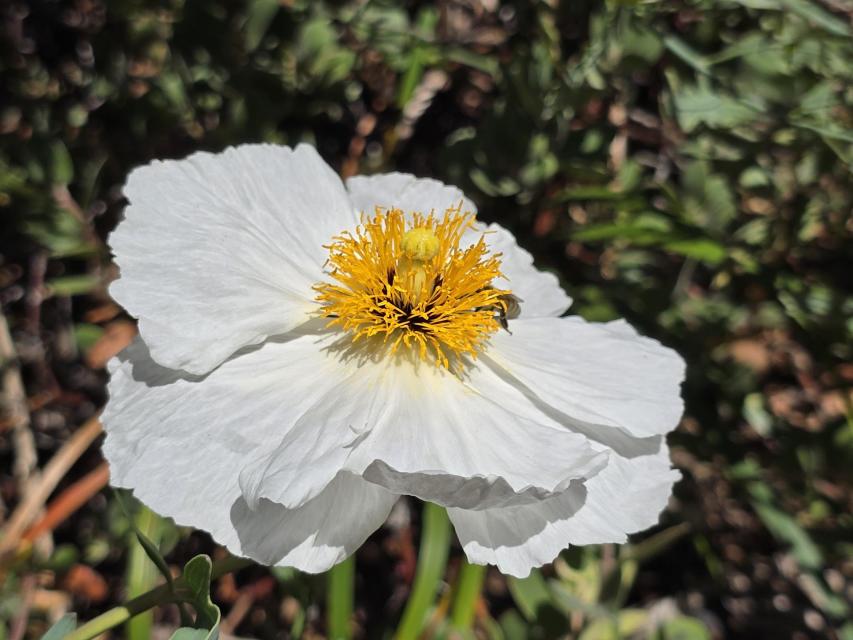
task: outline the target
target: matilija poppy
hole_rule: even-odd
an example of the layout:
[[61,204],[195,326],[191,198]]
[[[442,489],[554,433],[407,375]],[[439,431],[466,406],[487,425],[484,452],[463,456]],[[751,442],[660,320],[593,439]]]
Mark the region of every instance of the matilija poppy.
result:
[[410,495],[445,506],[470,562],[495,564],[506,573],[523,577],[570,545],[615,542],[656,523],[680,474],[671,468],[665,436],[680,421],[683,360],[670,349],[639,335],[626,322],[590,323],[578,317],[561,317],[571,303],[553,275],[538,271],[507,230],[475,221],[473,204],[455,187],[398,173],[341,180],[310,146],[242,145],[217,154],[196,153],[181,161],[158,161],[131,172],[125,191],[130,203],[110,242],[122,274],[109,291],[139,322],[140,337],[111,362],[104,448],[114,485],[128,488],[155,511],[207,532],[236,555],[319,573],[348,557],[382,524],[399,495]]

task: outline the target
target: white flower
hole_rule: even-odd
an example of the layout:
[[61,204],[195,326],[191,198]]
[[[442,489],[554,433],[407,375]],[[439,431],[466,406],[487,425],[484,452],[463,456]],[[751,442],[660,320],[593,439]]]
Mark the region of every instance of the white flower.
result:
[[131,203],[110,242],[122,274],[110,292],[139,322],[141,336],[111,363],[110,399],[103,416],[113,485],[131,488],[144,503],[181,523],[205,530],[236,554],[315,573],[347,558],[383,522],[399,494],[411,495],[446,506],[470,561],[495,564],[504,572],[522,577],[569,545],[624,541],[627,535],[655,524],[679,475],[670,466],[665,434],[675,427],[683,410],[679,392],[684,366],[678,355],[620,321],[598,324],[563,315],[571,302],[551,274],[540,272],[506,229],[473,221],[474,206],[454,187],[397,173],[341,181],[310,146],[243,145],[218,154],[197,153],[184,160],[156,162],[133,171],[124,190]]

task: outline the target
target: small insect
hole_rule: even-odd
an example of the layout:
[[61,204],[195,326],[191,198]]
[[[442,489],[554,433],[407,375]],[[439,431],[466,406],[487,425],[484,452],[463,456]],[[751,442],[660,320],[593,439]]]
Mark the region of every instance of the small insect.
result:
[[[499,301],[495,304],[477,308],[478,311],[485,310],[493,311],[502,328],[511,334],[508,327],[508,320],[517,318],[520,314],[521,308],[520,303],[524,301],[510,292],[499,296]],[[490,286],[485,289],[491,289],[494,288]]]

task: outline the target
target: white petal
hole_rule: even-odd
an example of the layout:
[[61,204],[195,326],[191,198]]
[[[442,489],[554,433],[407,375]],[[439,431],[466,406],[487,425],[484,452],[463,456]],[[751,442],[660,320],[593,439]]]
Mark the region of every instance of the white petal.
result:
[[[340,462],[348,453],[345,428],[337,438],[318,437],[315,443],[293,437],[289,453],[296,462],[291,480],[302,505],[293,509],[260,498],[253,512],[240,491],[240,471],[288,435],[308,408],[329,397],[329,389],[341,381],[338,361],[323,354],[315,343],[318,337],[306,334],[285,343],[271,342],[228,361],[207,376],[193,376],[161,367],[151,359],[140,338],[111,363],[110,400],[101,419],[108,434],[102,450],[110,464],[112,485],[133,489],[136,496],[153,509],[183,524],[206,530],[235,553],[264,562],[275,562],[319,572],[348,556],[385,519],[395,497],[386,490],[340,471]],[[262,530],[274,530],[285,522],[289,525],[275,535],[261,536]]]
[[300,506],[324,488],[347,462],[360,443],[382,418],[388,408],[376,400],[384,395],[375,389],[383,382],[384,368],[373,365],[361,367],[340,361],[327,351],[334,343],[334,336],[315,337],[310,346],[315,352],[302,355],[302,362],[287,362],[287,376],[291,381],[292,402],[299,402],[298,413],[289,413],[290,423],[283,425],[282,435],[260,451],[258,457],[247,460],[239,479],[241,488],[249,506],[254,509],[261,498],[293,508]]
[[[475,228],[466,233],[462,240],[463,246],[477,241],[486,232],[486,240],[491,249],[502,253],[502,270],[508,281],[495,282],[495,286],[510,288],[521,300],[521,314],[527,317],[559,316],[569,308],[571,300],[560,287],[558,280],[553,274],[540,271],[534,267],[531,254],[519,246],[510,232],[497,224],[485,225],[479,222]],[[360,211],[372,214],[376,205],[384,207],[395,206],[407,212],[414,211],[425,213],[434,210],[439,214],[449,207],[458,205],[462,200],[464,210],[476,213],[476,207],[458,188],[432,179],[418,178],[409,174],[390,173],[371,176],[359,176],[348,179],[346,184],[355,208]]]
[[519,577],[527,576],[531,569],[551,561],[570,544],[579,545],[626,542],[627,535],[655,525],[671,494],[672,486],[681,475],[670,467],[668,451],[663,438],[658,437],[659,447],[655,453],[628,459],[613,453],[607,468],[585,483],[574,483],[564,494],[534,504],[477,511],[452,508],[448,512],[469,560],[478,564],[495,564],[502,572]]
[[626,322],[589,323],[578,317],[521,319],[510,326],[512,334],[502,331],[493,335],[487,359],[494,362],[536,397],[557,411],[585,425],[617,428],[635,437],[646,437],[667,433],[677,426],[683,411],[679,388],[684,376],[684,362],[676,353],[654,340],[639,336]]
[[[574,480],[592,477],[606,462],[607,453],[594,451],[587,437],[566,430],[526,402],[514,403],[510,409],[495,398],[521,395],[487,368],[474,367],[464,374],[475,383],[463,383],[456,377],[429,364],[422,364],[416,369],[405,365],[389,370],[385,383],[377,388],[373,402],[385,409],[377,413],[372,431],[356,447],[345,467],[396,493],[408,494],[443,505],[477,509],[539,500],[563,491]],[[488,397],[477,390],[487,386],[490,390]]]
[[466,198],[460,189],[429,178],[417,178],[413,175],[394,172],[369,176],[357,176],[349,178],[346,183],[352,203],[357,211],[372,215],[377,205],[384,208],[395,207],[407,212],[418,212],[426,214],[434,210],[439,216],[448,208],[456,206],[462,201],[462,210],[476,213],[476,208],[472,202]]
[[[240,487],[240,476],[263,475],[264,467],[257,468],[258,462],[280,447],[286,450],[289,474],[277,475],[276,497],[288,507],[299,506],[324,489],[340,470],[358,436],[346,419],[326,423],[315,421],[317,409],[332,405],[344,407],[347,417],[355,419],[360,406],[340,402],[349,386],[346,378],[357,370],[340,366],[338,359],[322,352],[316,335],[293,335],[288,342],[271,341],[231,359],[206,376],[195,376],[163,368],[152,360],[140,338],[111,362],[110,398],[102,419],[108,435],[104,448],[114,481],[139,488],[151,483],[163,489],[162,504],[152,504],[155,510],[168,513],[174,501],[191,500],[217,488],[201,485],[194,474],[202,467],[217,466],[225,484]],[[210,529],[207,512],[200,511],[197,527]],[[212,512],[231,506],[211,501]],[[262,491],[248,497],[252,503],[265,496]]]
[[[463,240],[472,241],[472,235],[478,236],[486,230],[486,241],[491,250],[502,253],[501,270],[507,280],[497,280],[493,286],[509,289],[520,299],[520,313],[522,317],[549,317],[562,315],[572,304],[572,300],[561,287],[557,277],[552,273],[538,270],[533,264],[533,256],[527,251],[520,247],[511,233],[499,225],[494,223],[487,226],[479,225],[475,231],[469,232]],[[510,319],[510,325],[516,324]]]
[[297,509],[289,509],[263,498],[255,510],[251,510],[244,499],[237,499],[230,513],[236,532],[237,540],[226,546],[238,555],[247,556],[269,565],[292,566],[311,573],[317,573],[327,570],[354,552],[374,530],[386,520],[397,496],[352,474],[341,472],[323,492]]
[[158,161],[132,171],[124,191],[131,203],[109,241],[122,275],[109,289],[114,298],[140,320],[140,330],[155,360],[167,367],[205,374],[243,346],[257,344],[270,335],[281,334],[305,321],[314,307],[312,285],[323,279],[322,266],[328,255],[323,247],[334,235],[358,222],[340,179],[310,146],[288,147],[269,145],[242,145],[217,154],[200,152],[178,161]]

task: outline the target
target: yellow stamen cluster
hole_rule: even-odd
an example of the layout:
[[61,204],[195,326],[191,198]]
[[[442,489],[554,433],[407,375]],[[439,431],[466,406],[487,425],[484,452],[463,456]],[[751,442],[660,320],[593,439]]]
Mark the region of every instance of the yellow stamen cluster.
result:
[[461,204],[446,210],[440,219],[434,215],[412,214],[408,228],[403,210],[377,207],[373,217],[364,216],[355,233],[343,232],[328,246],[330,274],[335,282],[315,284],[323,316],[330,318],[329,326],[338,326],[351,333],[354,341],[379,336],[394,354],[402,345],[423,359],[432,359],[438,365],[449,368],[452,361],[463,355],[474,357],[488,336],[499,329],[498,312],[507,308],[502,298],[511,292],[492,287],[492,281],[501,276],[499,254],[490,254],[483,237],[467,248],[458,246],[463,233],[474,224],[474,214],[461,211]]

